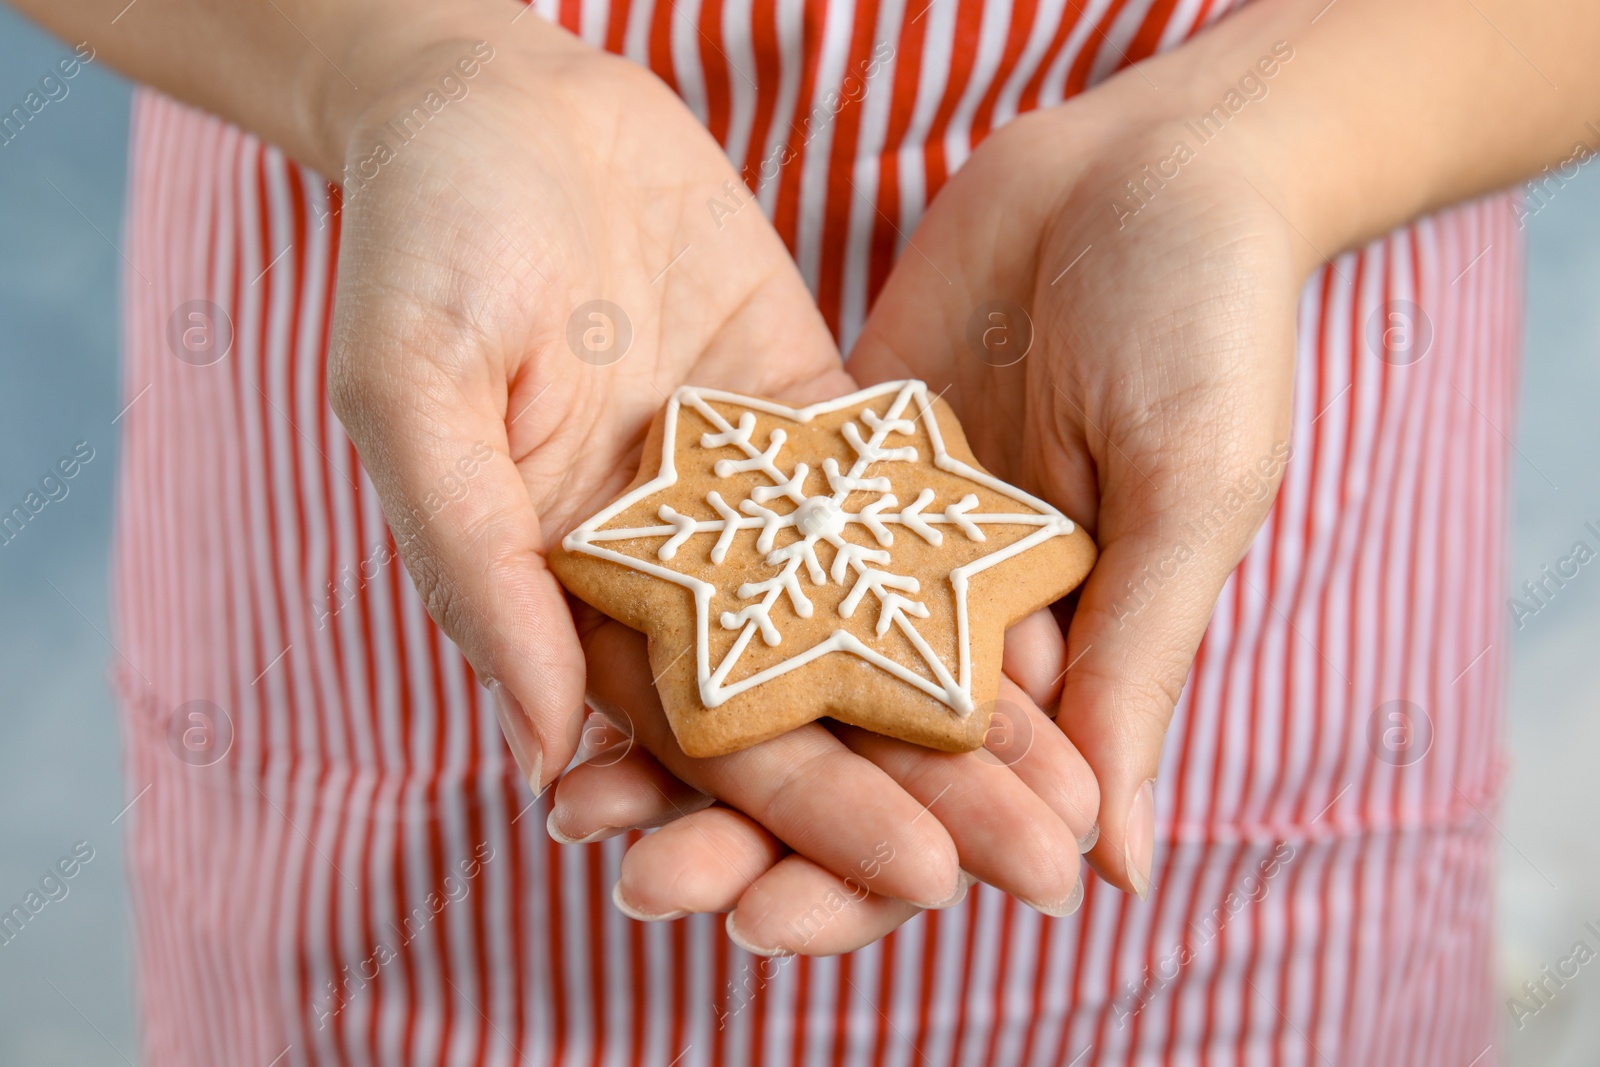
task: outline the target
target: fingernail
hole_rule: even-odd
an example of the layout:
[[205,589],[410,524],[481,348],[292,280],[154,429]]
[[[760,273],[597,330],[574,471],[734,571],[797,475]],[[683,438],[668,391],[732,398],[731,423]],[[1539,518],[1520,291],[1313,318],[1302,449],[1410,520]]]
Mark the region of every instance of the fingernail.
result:
[[612,827],[603,827],[586,836],[580,837],[570,837],[563,833],[557,826],[557,810],[553,807],[547,819],[547,831],[550,837],[559,844],[570,845],[593,843],[616,835],[622,831],[618,828]]
[[1082,869],[1080,868],[1079,876],[1061,914],[1063,918],[1074,913],[1081,907],[1084,896],[1084,881]]
[[1085,834],[1077,840],[1080,854],[1086,854],[1097,844],[1100,834],[1100,827],[1096,821]]
[[964,870],[960,870],[956,890],[950,897],[942,901],[934,903],[927,903],[911,902],[924,910],[943,910],[954,906],[962,902],[968,894],[972,885],[976,884],[979,879]]
[[625,915],[637,921],[646,922],[654,922],[667,921],[683,917],[688,912],[677,910],[656,914],[650,914],[627,902],[622,895],[620,881],[613,888],[611,896],[615,907]]
[[1129,880],[1138,897],[1144,901],[1148,893],[1154,843],[1154,816],[1153,779],[1147,779],[1140,787],[1131,805],[1125,831],[1124,862]]
[[725,922],[725,929],[729,938],[740,948],[751,954],[764,957],[781,957],[795,955],[792,951],[785,949],[764,947],[753,944],[748,938],[737,930],[735,923],[736,912],[730,913]]
[[1059,918],[1070,916],[1078,910],[1082,903],[1084,895],[1084,884],[1083,869],[1081,861],[1078,874],[1073,887],[1066,899],[1058,905],[1046,905],[1029,901],[1023,901],[1035,910],[1048,916]]
[[519,701],[499,681],[490,681],[488,688],[492,696],[498,720],[511,751],[524,778],[537,795],[543,791],[542,774],[543,754],[537,737],[534,733],[530,722]]

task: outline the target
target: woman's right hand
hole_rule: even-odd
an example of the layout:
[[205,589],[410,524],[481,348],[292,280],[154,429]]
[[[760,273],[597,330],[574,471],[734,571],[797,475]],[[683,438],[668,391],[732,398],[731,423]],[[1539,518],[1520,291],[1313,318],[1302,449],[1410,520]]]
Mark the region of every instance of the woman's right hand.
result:
[[[331,399],[379,493],[403,560],[429,611],[507,708],[523,708],[533,738],[521,753],[536,790],[549,783],[571,758],[583,714],[584,660],[564,595],[544,563],[546,548],[629,484],[648,423],[674,387],[688,380],[756,393],[838,392],[848,387],[835,347],[784,246],[755,205],[723,215],[741,184],[716,142],[664,83],[632,63],[589,47],[522,6],[505,1],[443,16],[410,4],[429,24],[404,36],[425,42],[383,69],[405,71],[347,124],[337,296],[328,368]],[[777,339],[785,346],[782,360],[752,359]]]
[[[663,83],[632,63],[597,51],[509,1],[468,9],[476,21],[428,0],[395,32],[425,43],[379,69],[408,71],[348,123],[339,278],[329,364],[332,401],[378,491],[405,563],[431,615],[494,690],[502,725],[530,784],[542,791],[572,759],[585,713],[585,658],[567,601],[545,563],[546,549],[631,482],[648,424],[674,387],[687,382],[802,403],[853,390],[831,337],[787,250],[709,133]],[[857,876],[881,845],[896,856],[871,886],[885,896],[937,906],[962,894],[962,865],[1055,908],[1071,897],[1079,867],[1077,841],[1093,821],[1094,787],[1081,760],[1065,773],[1087,815],[1064,818],[1007,769],[981,777],[980,804],[959,788],[931,811],[936,754],[908,754],[811,726],[723,760],[686,761],[665,725],[638,637],[618,624],[599,621],[589,635],[598,698],[628,709],[641,742],[702,793],[723,800],[839,878]],[[467,94],[441,105],[446,74]],[[395,132],[408,117],[418,129],[399,144]],[[1029,842],[1027,850],[994,849],[1004,839]]]

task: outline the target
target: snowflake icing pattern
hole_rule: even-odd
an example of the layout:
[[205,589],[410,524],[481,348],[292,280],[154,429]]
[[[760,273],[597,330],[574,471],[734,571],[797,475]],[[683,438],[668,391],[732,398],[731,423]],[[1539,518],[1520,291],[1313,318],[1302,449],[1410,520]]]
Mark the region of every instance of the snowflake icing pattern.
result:
[[[946,454],[923,382],[894,382],[799,411],[735,394],[682,387],[668,404],[660,472],[576,529],[566,540],[565,547],[619,563],[691,589],[696,600],[697,668],[701,701],[708,708],[833,651],[855,654],[935,697],[964,717],[972,708],[966,596],[970,577],[1053,536],[1071,534],[1074,524],[1050,506]],[[918,577],[896,573],[889,551],[897,528],[938,547],[948,535],[985,543],[985,525],[1035,526],[1030,534],[948,572],[956,604],[957,665],[954,675],[918,630],[914,620],[929,618]],[[896,627],[916,650],[933,681],[875,649],[844,628],[772,666],[730,683],[727,679],[754,637],[775,648],[784,640],[771,611],[783,600],[800,619],[811,619],[815,610],[801,575],[813,586],[849,587],[836,609],[844,619],[853,618],[871,595],[876,606],[875,634],[881,639]],[[713,470],[720,479],[751,472],[767,479],[734,505],[713,489],[704,497],[716,520],[695,519],[662,503],[656,514],[664,525],[604,527],[631,506],[677,481],[674,453],[679,409],[686,404],[716,429],[700,436],[699,447],[734,453],[715,462]],[[772,572],[764,580],[740,584],[733,594],[745,604],[717,615],[715,624],[738,635],[720,662],[712,666],[709,635],[715,586],[669,566],[692,535],[717,533],[708,560],[719,567],[740,530],[757,530],[755,546]],[[797,460],[785,471],[785,430],[773,427],[763,447],[754,440],[758,411],[799,423],[858,404],[864,406],[839,430],[856,457],[847,471],[831,456],[820,465],[830,492],[808,496],[804,488],[812,467]],[[1027,512],[982,513],[974,492],[940,504],[933,489],[923,487],[913,501],[901,502],[895,495],[881,465],[919,463],[918,448],[890,441],[916,435],[916,421],[925,415],[933,465],[1026,506]],[[653,561],[605,548],[605,542],[664,535]],[[851,525],[868,532],[878,548],[845,538]],[[733,423],[707,401],[743,407]],[[824,569],[816,550],[823,541],[833,548],[832,564]],[[800,538],[779,548],[776,538],[791,528]],[[856,493],[873,495],[853,511],[845,506]],[[889,399],[882,416],[869,400]],[[782,501],[792,506],[786,512],[770,506]]]

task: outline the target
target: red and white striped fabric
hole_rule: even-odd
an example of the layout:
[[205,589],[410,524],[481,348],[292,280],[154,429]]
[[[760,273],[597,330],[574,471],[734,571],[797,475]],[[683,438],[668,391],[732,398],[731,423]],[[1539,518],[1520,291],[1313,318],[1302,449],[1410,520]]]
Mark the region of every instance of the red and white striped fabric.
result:
[[[126,399],[115,566],[116,681],[125,708],[129,796],[145,791],[127,816],[145,1056],[154,1065],[716,1064],[999,1065],[1162,1063],[1489,1065],[1497,1060],[1490,931],[1504,654],[1499,607],[1521,287],[1521,244],[1505,197],[1478,202],[1405,228],[1317,273],[1302,296],[1292,461],[1267,526],[1225,590],[1176,718],[1157,787],[1158,845],[1151,898],[1142,904],[1091,879],[1080,914],[1052,921],[988,889],[846,958],[761,962],[735,949],[712,916],[647,927],[622,918],[608,902],[624,843],[554,846],[463,660],[432,625],[397,564],[376,496],[328,407],[323,375],[338,233],[325,183],[238,130],[145,91],[136,101],[126,284]],[[1220,18],[1227,0],[786,0],[726,3],[566,0],[541,12],[666,77],[751,176],[774,154],[792,156],[760,195],[846,345],[916,218],[976,142],[1021,110],[1050,104]],[[233,322],[232,353],[208,367],[176,360],[166,338],[174,307],[212,300]],[[1370,323],[1398,298],[1428,309],[1432,350],[1407,366],[1376,357]],[[220,762],[175,759],[174,715],[191,700],[223,708],[234,736]],[[1394,758],[1382,733],[1397,699],[1425,710],[1432,745],[1419,760]],[[878,57],[870,89],[830,122],[808,127],[802,117]]]

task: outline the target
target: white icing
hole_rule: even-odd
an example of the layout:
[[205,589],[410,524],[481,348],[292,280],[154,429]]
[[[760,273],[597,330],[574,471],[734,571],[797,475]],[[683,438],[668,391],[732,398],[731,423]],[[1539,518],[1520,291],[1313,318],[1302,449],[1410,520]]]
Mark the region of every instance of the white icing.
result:
[[946,520],[957,525],[970,540],[983,541],[987,538],[980,526],[964,513],[975,510],[980,504],[975,494],[967,494],[961,500],[946,507],[944,514]]
[[[886,445],[889,435],[912,435],[932,403],[923,382],[892,382],[823,404],[797,409],[734,394],[683,387],[673,393],[664,418],[663,449],[659,473],[578,527],[564,541],[565,548],[616,562],[689,589],[696,601],[696,669],[702,703],[708,708],[834,651],[853,654],[940,700],[962,716],[972,710],[967,588],[971,576],[1075,528],[1069,519],[1041,501],[946,454],[936,419],[925,419],[934,464],[1030,510],[979,514],[980,500],[970,493],[934,512],[935,491],[923,487],[913,503],[901,506],[890,491],[890,478],[869,469],[875,464],[917,462],[917,448]],[[903,526],[932,545],[942,545],[941,525],[953,525],[972,542],[986,541],[986,524],[1035,526],[1033,533],[949,572],[956,613],[957,675],[953,675],[910,620],[930,617],[928,606],[910,596],[920,590],[918,579],[888,570],[894,525]],[[785,596],[796,616],[810,619],[815,609],[799,583],[802,566],[813,585],[855,579],[837,611],[849,619],[869,593],[879,602],[875,633],[881,639],[894,627],[906,637],[935,679],[931,681],[844,630],[734,683],[726,680],[755,633],[771,648],[782,644],[782,633],[770,613]],[[718,430],[700,435],[702,449],[736,448],[744,458],[719,458],[712,468],[719,477],[758,472],[770,484],[753,486],[736,511],[714,490],[705,500],[720,518],[700,521],[663,505],[656,511],[664,526],[603,528],[627,509],[677,481],[675,454],[679,411],[688,404]],[[650,536],[668,538],[656,551],[657,560],[669,562],[695,533],[717,533],[709,561],[720,566],[739,530],[758,530],[755,547],[778,572],[763,580],[741,583],[733,595],[752,602],[718,616],[722,627],[740,632],[720,664],[711,665],[708,625],[716,585],[604,546],[604,542]],[[763,450],[753,441],[758,411],[798,423],[893,394],[884,415],[864,406],[858,417],[872,434],[864,438],[855,421],[844,423],[840,433],[858,457],[846,472],[830,457],[821,466],[832,496],[806,495],[807,464],[797,463],[788,474],[778,464],[788,434],[774,427]],[[843,537],[850,525],[861,525],[883,548],[872,548]],[[832,567],[825,573],[814,548],[822,540],[834,547]],[[709,401],[743,407],[736,424],[730,423]],[[843,506],[852,493],[878,494],[853,512]],[[775,549],[779,531],[793,529],[799,539]],[[763,506],[787,500],[787,512]],[[904,417],[914,401],[918,415]]]
[[[851,591],[839,606],[839,614],[848,619],[868,591],[876,594],[883,605],[882,610],[889,611],[885,598],[888,589],[897,589],[912,593],[919,592],[920,582],[914,576],[903,576],[872,568],[864,568],[859,571],[857,579]],[[925,618],[928,610],[923,607],[922,613]]]
[[893,535],[879,515],[885,509],[896,506],[898,502],[894,495],[886,493],[877,500],[863,506],[859,513],[859,521],[868,528],[880,545],[887,547],[893,544]]
[[737,428],[731,428],[725,432],[713,434],[702,434],[701,445],[706,450],[733,444],[748,448],[756,423],[756,417],[753,412],[747,411],[740,416]]
[[894,623],[907,613],[922,618],[929,618],[929,610],[922,602],[911,601],[894,592],[884,593],[878,590],[881,599],[880,614],[875,629],[876,636],[883,637]]
[[884,430],[890,433],[911,434],[915,432],[915,421],[908,419],[882,419],[870,408],[864,408],[861,414],[861,419],[874,431]]
[[844,512],[830,497],[810,497],[800,505],[796,512],[796,526],[807,538],[836,536],[844,531],[847,521]]
[[671,523],[674,529],[673,536],[658,549],[658,559],[669,560],[675,556],[677,550],[695,531],[697,524],[693,518],[679,514],[667,505],[662,505],[658,512],[658,517]]
[[[757,453],[752,450],[752,455],[744,460],[721,459],[715,464],[714,470],[717,475],[725,478],[737,473],[743,473],[755,470],[767,470],[772,468],[773,461],[786,440],[786,433],[780,429],[774,429],[770,435],[768,448],[765,452]],[[747,448],[751,448],[747,432],[744,436],[733,442]]]
[[804,482],[808,473],[807,464],[801,463],[796,466],[794,473],[787,479],[776,485],[770,486],[757,486],[752,488],[750,497],[759,503],[765,503],[771,500],[786,497],[793,499],[803,496]]
[[770,554],[767,558],[768,565],[777,565],[797,556],[805,565],[813,583],[820,585],[827,581],[827,576],[816,556],[813,538],[808,537]]
[[[824,460],[823,468],[831,489],[842,496],[854,491],[885,493],[890,490],[890,480],[886,477],[865,478],[851,474],[841,474],[836,461],[831,457]],[[857,467],[864,466],[868,460],[858,458]]]
[[[813,606],[800,587],[797,575],[798,565],[804,556],[797,553],[776,577],[757,583],[742,583],[735,594],[740,598],[765,597],[770,593],[787,593],[794,611],[800,618],[811,618]],[[775,645],[780,642],[781,637],[768,643]]]
[[934,528],[920,516],[920,511],[935,499],[934,490],[923,488],[912,505],[902,508],[898,515],[898,521],[936,547],[942,544],[942,532]]
[[707,501],[721,516],[723,527],[716,543],[710,553],[710,558],[713,563],[720,564],[725,560],[727,550],[737,532],[743,524],[739,521],[738,513],[729,508],[717,492],[712,491],[707,494]]
[[[907,446],[891,449],[885,449],[861,438],[859,429],[854,422],[846,422],[842,428],[842,434],[855,450],[860,458],[866,462],[893,461],[914,462],[917,457],[916,448]],[[915,426],[903,420],[896,420],[897,423]],[[875,431],[873,441],[877,440],[881,434]],[[886,433],[891,431],[886,429],[879,432]],[[886,424],[880,423],[880,428]]]
[[890,561],[889,553],[848,542],[835,540],[836,553],[830,576],[835,583],[842,583],[846,574],[852,569],[859,571],[863,570],[866,563],[886,564]]
[[741,510],[759,519],[762,529],[757,541],[758,552],[769,552],[779,529],[786,525],[785,517],[763,507],[751,500],[746,500],[741,503]]

